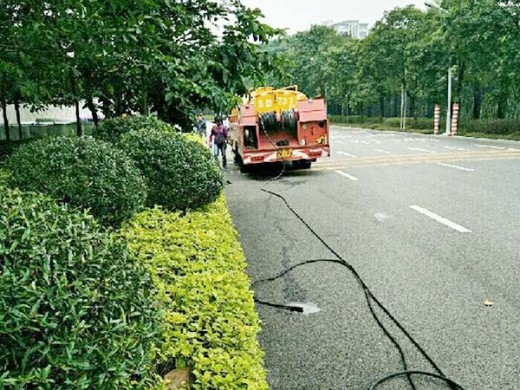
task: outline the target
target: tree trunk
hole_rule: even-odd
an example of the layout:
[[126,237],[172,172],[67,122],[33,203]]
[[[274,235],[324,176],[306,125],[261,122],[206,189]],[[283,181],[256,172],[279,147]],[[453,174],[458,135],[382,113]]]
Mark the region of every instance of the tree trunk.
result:
[[459,66],[458,79],[455,95],[456,97],[456,101],[460,104],[462,104],[462,95],[463,85],[465,77],[465,66],[464,62],[461,62]]
[[500,119],[505,119],[506,105],[506,99],[505,99],[501,96],[499,99],[498,103],[497,112],[497,118]]
[[76,99],[75,101],[76,117],[76,133],[78,137],[82,137],[83,136],[83,132],[80,115],[80,107],[79,100]]
[[151,115],[150,114],[149,101],[148,96],[148,92],[146,89],[143,93],[142,97],[142,101],[141,114],[145,116]]
[[380,108],[380,121],[383,122],[383,118],[385,115],[385,100],[383,96],[380,96],[379,104]]
[[16,116],[18,128],[18,132],[19,140],[21,141],[23,138],[23,131],[21,122],[20,107],[18,97],[15,101],[15,106]]
[[405,110],[405,88],[404,84],[402,84],[401,89],[401,97],[400,102],[401,100],[400,115],[400,130],[404,130],[405,129],[405,125],[406,119],[405,120],[406,115]]
[[474,88],[473,115],[473,119],[477,119],[476,120],[480,119],[483,99],[483,92],[481,88],[476,86]]
[[91,112],[92,114],[93,121],[95,126],[97,127],[99,123],[99,117],[97,113],[97,108],[94,103],[92,97],[88,97],[86,101],[87,106]]
[[6,141],[9,142],[10,140],[10,135],[9,122],[7,116],[7,103],[6,99],[3,95],[0,99],[2,108],[4,124],[4,129]]
[[101,102],[101,110],[103,114],[106,119],[114,117],[114,111],[112,107],[112,102],[106,97],[102,97],[98,100]]
[[410,116],[414,117],[413,118],[413,123],[412,127],[415,128],[417,128],[417,117],[416,100],[415,96],[411,95],[410,96]]
[[399,107],[400,105],[399,96],[395,95],[394,96],[393,101],[394,99],[393,106],[393,115],[391,115],[395,118],[399,116]]
[[115,114],[117,117],[121,117],[124,113],[125,115],[125,110],[124,106],[123,99],[121,96],[117,96],[119,97],[115,98],[115,102],[114,106]]

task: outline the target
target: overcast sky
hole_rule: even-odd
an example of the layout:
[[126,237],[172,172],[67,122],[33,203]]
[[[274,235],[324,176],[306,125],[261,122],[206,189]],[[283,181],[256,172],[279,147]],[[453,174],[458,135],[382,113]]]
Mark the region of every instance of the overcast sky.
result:
[[347,20],[357,20],[369,23],[371,28],[376,21],[382,18],[385,12],[396,7],[401,7],[412,4],[422,9],[424,8],[424,0],[242,0],[242,4],[255,8],[260,8],[265,16],[265,22],[273,27],[288,28],[290,33],[293,33],[309,29],[312,24],[320,24],[328,20],[336,22]]

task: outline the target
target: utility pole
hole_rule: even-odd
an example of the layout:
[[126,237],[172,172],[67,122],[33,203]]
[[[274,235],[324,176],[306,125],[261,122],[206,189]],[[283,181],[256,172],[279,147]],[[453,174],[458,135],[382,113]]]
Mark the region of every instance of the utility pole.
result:
[[445,135],[449,136],[451,133],[451,114],[452,94],[452,70],[451,63],[448,69],[448,105],[447,114],[446,131]]

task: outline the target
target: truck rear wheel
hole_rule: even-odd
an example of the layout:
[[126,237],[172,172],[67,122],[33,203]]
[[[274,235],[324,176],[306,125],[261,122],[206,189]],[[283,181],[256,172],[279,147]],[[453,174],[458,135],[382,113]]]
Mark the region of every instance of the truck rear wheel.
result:
[[250,166],[251,165],[244,165],[243,160],[241,156],[238,152],[238,150],[236,150],[235,149],[234,154],[235,163],[239,166],[241,174],[242,173],[247,173],[251,171]]
[[293,168],[296,169],[309,169],[311,166],[312,162],[309,160],[295,160],[297,161],[293,161]]
[[250,173],[251,171],[251,166],[249,165],[243,165],[243,163],[240,167],[240,172],[243,173]]

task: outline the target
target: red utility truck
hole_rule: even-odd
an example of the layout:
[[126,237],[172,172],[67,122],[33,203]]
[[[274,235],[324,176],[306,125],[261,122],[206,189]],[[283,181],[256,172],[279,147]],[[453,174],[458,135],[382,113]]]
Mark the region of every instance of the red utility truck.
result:
[[258,89],[252,92],[250,97],[244,99],[243,104],[233,110],[230,120],[230,129],[229,142],[234,153],[236,161],[244,172],[250,167],[259,164],[270,164],[291,161],[295,168],[310,168],[311,163],[322,157],[330,157],[329,128],[325,100],[321,98],[309,99],[294,87],[290,87],[276,90],[268,87]]

